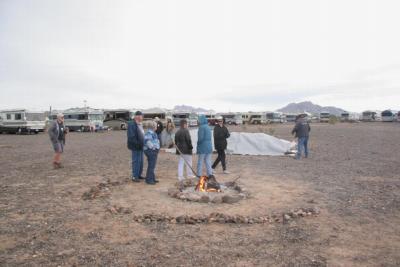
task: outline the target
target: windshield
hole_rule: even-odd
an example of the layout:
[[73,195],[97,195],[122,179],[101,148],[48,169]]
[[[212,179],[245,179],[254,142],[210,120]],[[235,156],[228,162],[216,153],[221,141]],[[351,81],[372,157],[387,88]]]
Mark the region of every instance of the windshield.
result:
[[103,115],[101,114],[90,114],[89,117],[90,120],[103,120]]
[[384,111],[383,113],[382,111],[382,116],[393,116],[393,113],[390,111]]
[[184,119],[189,117],[189,114],[173,114],[173,118],[178,119]]

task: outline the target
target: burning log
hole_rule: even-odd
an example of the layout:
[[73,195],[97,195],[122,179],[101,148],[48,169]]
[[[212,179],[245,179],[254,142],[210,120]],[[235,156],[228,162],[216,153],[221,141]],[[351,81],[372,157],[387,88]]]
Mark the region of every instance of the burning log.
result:
[[210,176],[210,177],[205,176],[201,176],[198,183],[195,188],[196,191],[207,192],[221,192],[220,187],[220,185],[216,180],[215,176],[211,175]]

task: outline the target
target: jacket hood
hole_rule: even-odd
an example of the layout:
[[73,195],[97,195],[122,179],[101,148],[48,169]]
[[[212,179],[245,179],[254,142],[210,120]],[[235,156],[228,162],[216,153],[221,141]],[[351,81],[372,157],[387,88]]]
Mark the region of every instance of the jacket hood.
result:
[[199,118],[199,123],[200,125],[204,125],[208,124],[208,121],[206,117],[204,116],[206,115],[200,115]]

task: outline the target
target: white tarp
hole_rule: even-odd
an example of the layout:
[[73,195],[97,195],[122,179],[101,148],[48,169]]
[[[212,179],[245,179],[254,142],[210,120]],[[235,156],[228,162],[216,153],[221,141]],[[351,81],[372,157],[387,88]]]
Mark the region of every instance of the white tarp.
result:
[[[236,132],[232,132],[230,138],[227,139],[228,141],[227,153],[233,154],[248,155],[261,155],[278,156],[285,155],[285,153],[290,151],[290,150],[293,145],[291,142],[284,140],[262,133],[252,133]],[[197,129],[190,130],[192,142],[194,148],[192,153],[196,153],[197,137]]]

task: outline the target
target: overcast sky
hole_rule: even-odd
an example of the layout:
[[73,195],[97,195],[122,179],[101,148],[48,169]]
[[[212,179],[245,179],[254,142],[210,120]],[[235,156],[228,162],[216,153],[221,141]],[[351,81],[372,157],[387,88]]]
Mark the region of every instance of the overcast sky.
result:
[[82,100],[87,100],[89,106],[101,108],[136,107],[144,108],[158,106],[170,108],[178,104],[206,107],[221,111],[274,110],[292,102],[310,100],[321,105],[334,105],[352,111],[361,111],[367,109],[400,109],[400,0],[310,0],[242,1],[228,0],[174,1],[130,0],[124,1],[46,0],[0,0],[0,108],[26,107],[45,110],[50,106],[59,109],[84,105]]

